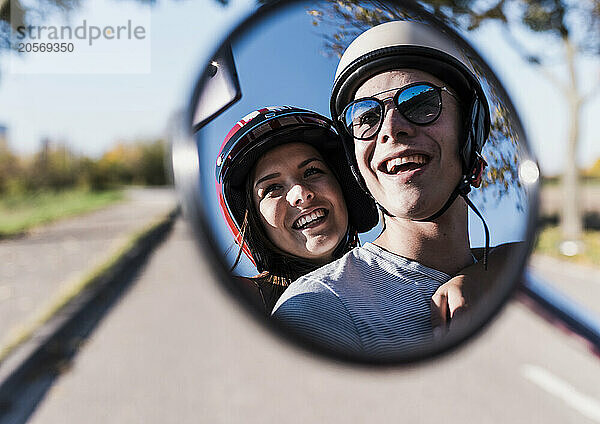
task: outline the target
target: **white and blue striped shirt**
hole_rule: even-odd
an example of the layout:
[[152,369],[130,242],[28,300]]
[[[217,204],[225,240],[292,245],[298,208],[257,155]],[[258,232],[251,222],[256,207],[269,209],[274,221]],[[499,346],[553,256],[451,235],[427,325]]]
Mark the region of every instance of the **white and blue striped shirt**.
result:
[[275,306],[273,316],[311,340],[342,353],[347,352],[374,358],[392,357],[400,353],[421,347],[432,340],[431,307],[431,298],[439,286],[452,278],[447,274],[384,250],[370,242],[349,252],[341,258],[298,279],[289,286]]

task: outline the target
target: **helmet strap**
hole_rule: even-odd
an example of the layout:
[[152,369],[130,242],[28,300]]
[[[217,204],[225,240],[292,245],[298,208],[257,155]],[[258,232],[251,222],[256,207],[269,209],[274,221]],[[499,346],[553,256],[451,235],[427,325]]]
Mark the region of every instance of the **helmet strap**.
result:
[[487,272],[488,266],[488,260],[490,239],[489,230],[485,221],[482,215],[475,206],[466,195],[461,195],[467,204],[475,213],[481,220],[483,224],[485,233],[485,247],[484,254],[483,258],[484,268]]
[[466,203],[481,220],[484,226],[485,238],[485,247],[483,259],[484,269],[487,270],[490,239],[488,227],[483,216],[468,197],[468,194],[471,189],[471,179],[464,174],[461,181],[452,193],[448,200],[440,210],[430,217],[416,221],[423,222],[432,221],[441,216],[453,203],[459,195],[463,198]]
[[[459,195],[463,198],[466,203],[481,220],[484,226],[485,238],[485,246],[483,260],[485,270],[488,270],[488,262],[490,239],[489,230],[484,218],[475,206],[467,196],[471,189],[471,183],[466,175],[462,175],[461,181],[453,191],[447,201],[439,211],[427,218],[416,220],[418,222],[427,222],[435,220],[448,210],[448,209],[454,202]],[[387,216],[394,217],[394,215],[390,214],[383,206],[378,203],[376,204],[382,212]]]
[[464,176],[463,176],[460,183],[458,185],[453,191],[448,199],[441,209],[434,214],[424,219],[414,220],[421,222],[433,221],[442,215],[452,205],[459,194],[464,197],[470,192],[470,185]]

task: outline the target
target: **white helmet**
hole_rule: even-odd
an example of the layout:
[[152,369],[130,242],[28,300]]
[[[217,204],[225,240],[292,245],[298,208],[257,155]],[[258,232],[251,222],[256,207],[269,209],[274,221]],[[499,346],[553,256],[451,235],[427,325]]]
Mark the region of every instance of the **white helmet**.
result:
[[[402,68],[410,68],[424,71],[440,79],[453,88],[460,98],[464,117],[463,138],[460,142],[460,154],[463,166],[463,173],[470,183],[476,183],[481,179],[480,160],[480,153],[489,134],[490,122],[489,110],[485,95],[472,67],[471,60],[451,41],[449,36],[426,24],[407,21],[393,21],[376,26],[359,35],[348,47],[341,58],[336,73],[330,102],[331,114],[339,133],[343,133],[339,117],[345,106],[351,102],[359,86],[372,76],[390,70]],[[351,163],[360,183],[363,184],[352,160]],[[353,159],[354,153],[348,152]]]

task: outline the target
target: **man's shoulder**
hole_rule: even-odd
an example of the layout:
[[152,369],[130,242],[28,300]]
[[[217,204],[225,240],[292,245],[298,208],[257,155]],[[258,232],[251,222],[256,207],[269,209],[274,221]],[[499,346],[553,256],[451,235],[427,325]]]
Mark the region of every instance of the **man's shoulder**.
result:
[[327,277],[339,274],[340,270],[344,269],[349,265],[353,264],[361,260],[360,252],[363,247],[357,247],[346,253],[342,257],[323,266],[299,278],[298,280],[305,280],[318,279],[322,277]]
[[[332,276],[338,273],[341,263],[336,263],[344,258],[341,258],[336,261],[325,265],[310,273],[300,277],[296,281],[292,282],[279,299],[275,307],[275,311],[280,305],[293,298],[310,293],[315,294],[312,298],[315,299],[317,294],[321,302],[327,299],[333,300],[338,296],[334,288],[336,279]],[[303,297],[308,300],[308,295]]]

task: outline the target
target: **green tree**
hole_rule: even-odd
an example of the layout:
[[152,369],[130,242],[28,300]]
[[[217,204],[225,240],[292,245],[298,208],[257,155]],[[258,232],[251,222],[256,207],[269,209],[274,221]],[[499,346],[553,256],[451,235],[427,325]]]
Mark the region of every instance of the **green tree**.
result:
[[21,191],[21,188],[19,184],[19,177],[22,172],[18,158],[10,149],[8,145],[0,140],[0,195],[17,191]]
[[584,171],[583,174],[585,178],[595,180],[600,180],[600,159],[597,159],[594,164]]
[[147,185],[165,185],[167,182],[167,178],[165,170],[166,156],[166,143],[162,140],[157,140],[153,142],[141,144],[139,148],[141,152],[137,168],[137,172],[139,181]]
[[0,49],[9,49],[11,46],[11,34],[20,26],[30,24],[38,19],[43,20],[43,15],[53,11],[59,11],[68,12],[77,8],[81,5],[81,0],[37,0],[34,5],[25,6],[21,0],[0,0]]
[[78,165],[79,159],[69,148],[66,144],[60,143],[52,143],[48,141],[36,155],[27,163],[24,175],[24,184],[28,191],[34,191],[46,189],[57,191],[75,186],[78,180]]

